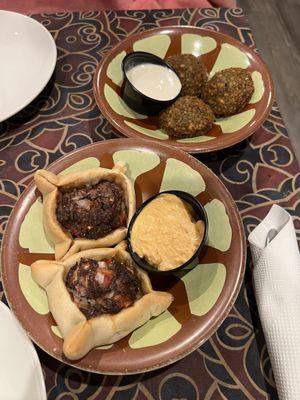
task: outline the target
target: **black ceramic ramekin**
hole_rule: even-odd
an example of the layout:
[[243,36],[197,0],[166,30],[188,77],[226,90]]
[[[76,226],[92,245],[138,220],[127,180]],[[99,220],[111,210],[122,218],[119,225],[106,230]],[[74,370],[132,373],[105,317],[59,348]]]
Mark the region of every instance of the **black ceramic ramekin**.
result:
[[178,76],[174,69],[165,61],[159,57],[153,54],[145,52],[140,51],[136,52],[133,52],[129,54],[123,59],[122,64],[122,69],[124,77],[124,80],[122,92],[122,97],[126,104],[133,110],[141,114],[152,115],[159,113],[163,109],[173,103],[178,97],[180,93],[172,99],[168,100],[159,100],[149,97],[141,92],[132,84],[128,78],[127,73],[130,69],[137,65],[144,63],[149,63],[163,66],[168,68],[174,72]]
[[[205,243],[207,238],[208,228],[208,220],[206,212],[204,208],[201,204],[195,197],[188,193],[183,191],[175,190],[171,190],[167,191],[161,192],[151,197],[144,202],[137,210],[131,220],[128,228],[127,241],[128,245],[128,249],[130,253],[132,258],[136,264],[145,270],[153,273],[166,275],[167,274],[171,274],[180,270],[189,270],[195,267],[198,263],[198,257]],[[131,235],[132,229],[136,219],[144,208],[146,206],[153,200],[163,194],[172,194],[177,196],[192,207],[195,214],[197,220],[202,220],[204,223],[204,233],[203,238],[197,249],[191,258],[181,265],[176,268],[166,271],[161,271],[154,267],[150,264],[144,259],[138,256],[138,255],[133,249],[131,243]]]

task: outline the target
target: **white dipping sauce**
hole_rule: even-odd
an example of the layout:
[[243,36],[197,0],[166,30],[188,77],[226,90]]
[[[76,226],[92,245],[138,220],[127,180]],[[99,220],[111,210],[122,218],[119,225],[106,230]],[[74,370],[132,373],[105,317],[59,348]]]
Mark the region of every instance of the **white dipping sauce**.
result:
[[180,93],[181,87],[181,83],[177,75],[169,68],[161,65],[149,63],[143,63],[135,66],[126,72],[127,77],[134,87],[144,94],[151,98],[158,100],[170,100],[176,97]]

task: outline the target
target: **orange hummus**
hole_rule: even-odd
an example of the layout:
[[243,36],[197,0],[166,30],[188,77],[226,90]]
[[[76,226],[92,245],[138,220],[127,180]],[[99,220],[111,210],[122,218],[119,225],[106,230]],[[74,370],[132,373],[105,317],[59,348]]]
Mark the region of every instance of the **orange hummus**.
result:
[[204,232],[204,221],[194,221],[189,207],[185,202],[175,195],[171,194],[162,194],[145,206],[134,222],[131,234],[131,244],[134,251],[142,258],[154,267],[162,271],[171,270],[180,266],[191,258],[199,246],[203,238]]

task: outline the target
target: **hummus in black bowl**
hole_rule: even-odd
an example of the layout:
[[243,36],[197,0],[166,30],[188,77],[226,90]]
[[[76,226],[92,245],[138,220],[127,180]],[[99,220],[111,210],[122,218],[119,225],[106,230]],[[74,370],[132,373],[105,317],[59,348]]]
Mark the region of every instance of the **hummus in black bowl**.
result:
[[174,272],[184,268],[189,268],[193,267],[204,244],[207,236],[208,221],[205,210],[195,197],[186,192],[174,190],[170,190],[158,194],[152,197],[142,204],[133,217],[128,228],[128,248],[133,259],[140,267],[145,269],[150,272],[165,274]]

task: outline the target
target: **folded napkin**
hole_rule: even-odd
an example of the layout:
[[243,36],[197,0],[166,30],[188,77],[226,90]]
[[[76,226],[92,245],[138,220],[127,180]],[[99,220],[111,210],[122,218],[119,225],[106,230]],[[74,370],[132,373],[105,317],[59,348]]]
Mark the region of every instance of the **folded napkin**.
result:
[[280,400],[300,400],[300,256],[293,224],[291,216],[283,209],[274,204],[266,217],[249,235],[249,239],[254,267],[254,284],[257,304],[271,362],[274,374],[277,389]]

